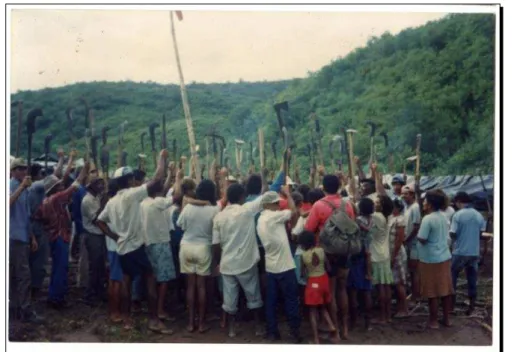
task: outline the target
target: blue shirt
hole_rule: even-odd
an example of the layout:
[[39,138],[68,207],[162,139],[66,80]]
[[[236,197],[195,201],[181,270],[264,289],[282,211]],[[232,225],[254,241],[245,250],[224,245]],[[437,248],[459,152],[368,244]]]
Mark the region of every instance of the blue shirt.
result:
[[[29,200],[30,188],[24,190],[20,195],[16,201],[10,208],[9,240],[16,240],[29,243],[30,235],[30,214]],[[10,196],[13,195],[21,184],[18,180],[11,178],[10,183]]]
[[[285,179],[285,176],[283,172],[279,172],[275,180],[271,186],[270,184],[269,191],[281,192],[280,191]],[[255,217],[255,224],[256,228],[257,242],[259,247],[263,247],[259,237],[257,233],[257,222],[259,218],[260,214],[259,212]],[[255,195],[248,195],[245,201],[245,203],[250,202],[256,199],[261,195],[259,194]]]
[[[34,182],[30,188],[29,199],[29,204],[30,214],[34,214],[42,203],[45,197],[44,184],[44,180]],[[41,237],[44,233],[44,227],[41,221],[30,220],[32,233],[36,237]]]
[[86,188],[82,185],[80,185],[78,190],[74,193],[72,197],[71,212],[72,219],[75,224],[76,235],[82,234],[84,230],[83,226],[81,208],[81,203],[87,192]]
[[455,233],[456,239],[454,250],[454,255],[469,256],[479,256],[480,248],[480,233],[486,229],[486,222],[481,214],[470,206],[468,206],[456,212],[453,216],[450,229],[450,233]]
[[427,242],[423,244],[418,240],[417,246],[419,261],[426,263],[441,263],[451,259],[451,255],[447,241],[448,237],[448,229],[447,220],[444,214],[440,211],[436,211],[426,216],[422,219],[417,238],[426,240]]

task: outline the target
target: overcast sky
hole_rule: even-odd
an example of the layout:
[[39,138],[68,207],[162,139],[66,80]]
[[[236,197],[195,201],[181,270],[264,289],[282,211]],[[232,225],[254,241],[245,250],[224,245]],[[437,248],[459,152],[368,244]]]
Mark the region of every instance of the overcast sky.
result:
[[[222,82],[239,80],[254,81],[287,79],[306,76],[309,71],[315,71],[339,57],[343,57],[357,47],[365,45],[371,35],[379,36],[386,31],[395,34],[408,27],[416,27],[444,16],[444,13],[393,13],[277,12],[257,12],[185,11],[183,22],[175,21],[181,61],[186,82]],[[115,81],[125,80],[140,81],[153,81],[161,83],[179,83],[171,39],[169,13],[165,11],[91,10],[18,10],[12,10],[11,31],[11,91],[61,86],[75,82],[100,80]]]

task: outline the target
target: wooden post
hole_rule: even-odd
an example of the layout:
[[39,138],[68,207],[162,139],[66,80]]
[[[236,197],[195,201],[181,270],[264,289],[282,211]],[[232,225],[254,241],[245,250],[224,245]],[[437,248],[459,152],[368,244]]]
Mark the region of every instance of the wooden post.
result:
[[[181,95],[186,123],[190,146],[190,153],[192,157],[195,170],[199,170],[198,165],[198,160],[196,156],[195,148],[196,144],[192,121],[184,79],[181,67],[176,37],[174,23],[173,12],[170,10],[171,31],[174,47],[176,61],[180,80]],[[196,178],[197,183],[201,182],[199,173],[197,173]]]

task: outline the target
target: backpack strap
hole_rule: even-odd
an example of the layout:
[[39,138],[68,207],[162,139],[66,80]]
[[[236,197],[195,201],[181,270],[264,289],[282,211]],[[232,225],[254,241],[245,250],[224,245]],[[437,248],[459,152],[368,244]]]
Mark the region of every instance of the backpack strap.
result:
[[337,209],[335,205],[328,201],[323,199],[319,200],[326,204],[330,206],[330,207],[334,212]]
[[[335,205],[328,201],[323,199],[319,200],[326,204],[330,206],[332,210],[332,211],[336,211],[338,209]],[[341,199],[341,203],[339,209],[347,213],[346,208],[346,202],[342,197]]]

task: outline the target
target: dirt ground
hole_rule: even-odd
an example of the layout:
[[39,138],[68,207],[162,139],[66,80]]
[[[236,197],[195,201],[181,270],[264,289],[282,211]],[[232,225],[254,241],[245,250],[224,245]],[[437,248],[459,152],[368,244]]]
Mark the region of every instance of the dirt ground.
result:
[[[73,305],[65,311],[56,311],[46,306],[44,298],[35,304],[36,311],[45,316],[45,323],[38,325],[9,322],[9,341],[32,342],[122,342],[199,343],[265,344],[269,342],[263,338],[254,336],[252,323],[243,314],[238,317],[237,337],[231,339],[227,335],[227,331],[220,328],[216,317],[220,311],[215,312],[210,322],[211,330],[203,334],[197,332],[189,333],[185,330],[186,322],[186,311],[184,305],[174,307],[172,314],[177,320],[170,324],[166,324],[174,330],[174,335],[161,335],[148,331],[146,327],[147,320],[144,313],[135,315],[136,328],[129,332],[123,331],[121,324],[111,324],[106,317],[107,308],[106,304],[90,308],[79,301],[83,291],[74,287],[70,287],[69,301]],[[478,293],[479,306],[471,318],[465,315],[467,297],[465,274],[462,273],[457,286],[458,301],[455,315],[451,317],[453,326],[449,328],[442,327],[438,330],[424,330],[420,325],[427,321],[428,308],[425,302],[409,317],[402,319],[394,319],[392,324],[384,326],[373,326],[373,331],[365,331],[363,324],[363,319],[359,319],[358,326],[351,330],[349,340],[340,342],[343,344],[398,345],[452,345],[485,346],[492,344],[492,334],[482,323],[492,327],[492,243],[491,250],[479,272]],[[305,315],[302,323],[303,343],[310,343],[311,333],[308,319]],[[279,326],[284,340],[279,343],[287,343],[287,323],[285,317],[281,316]],[[72,285],[76,265],[72,265],[70,280]],[[328,335],[321,343],[328,343]]]

